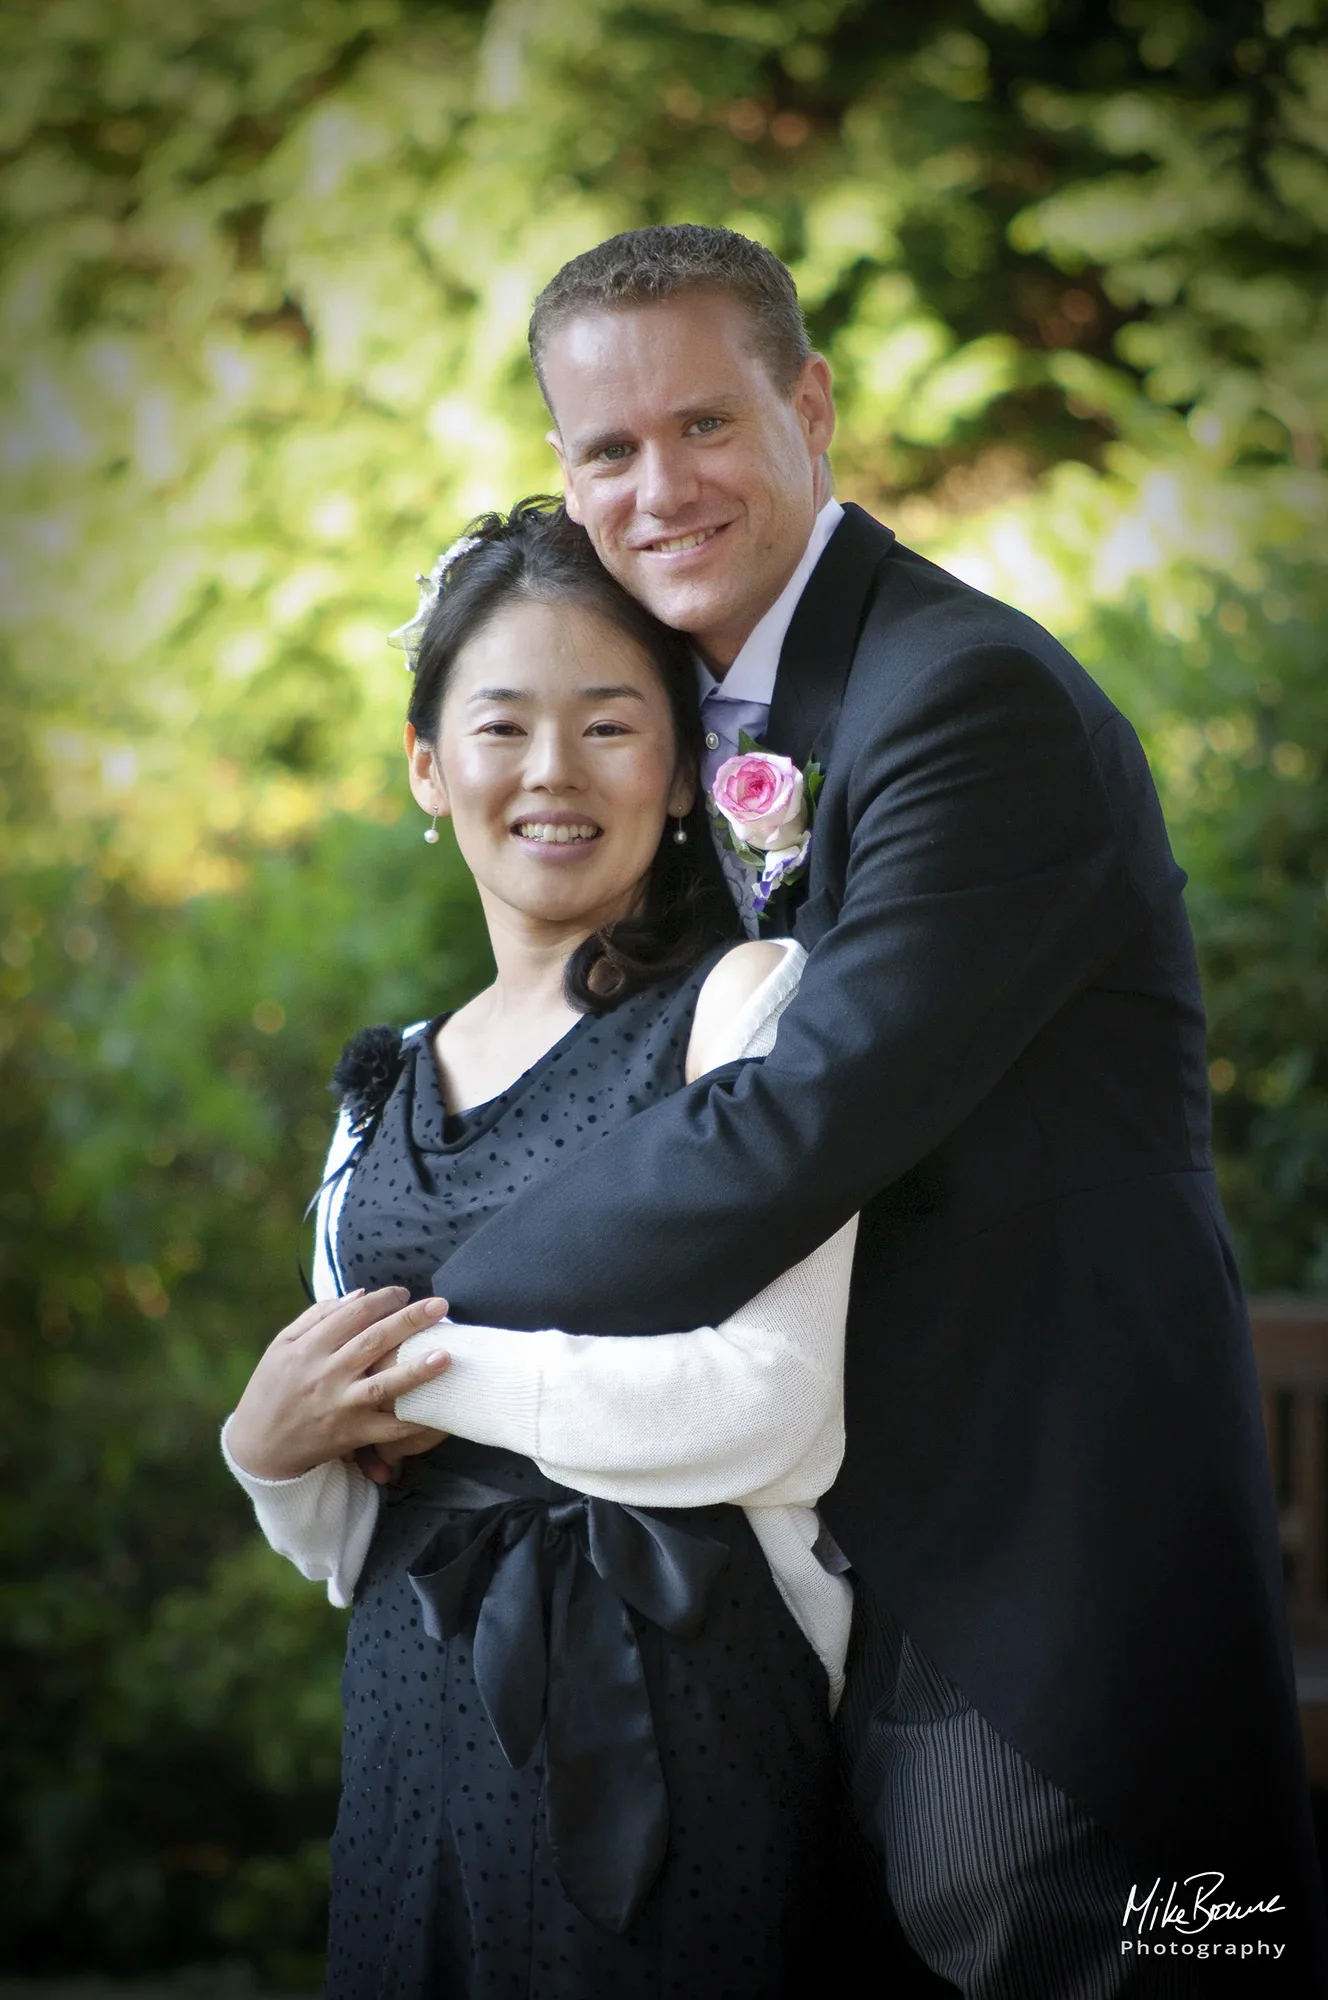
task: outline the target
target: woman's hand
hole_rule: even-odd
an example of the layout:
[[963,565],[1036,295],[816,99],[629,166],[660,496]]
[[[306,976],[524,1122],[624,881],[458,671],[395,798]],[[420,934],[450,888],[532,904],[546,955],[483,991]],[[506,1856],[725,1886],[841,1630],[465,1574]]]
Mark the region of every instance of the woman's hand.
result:
[[[449,1433],[418,1426],[414,1435],[388,1442],[364,1445],[354,1452],[354,1461],[369,1480],[378,1485],[394,1485],[400,1482],[404,1460],[411,1456],[423,1454],[445,1439]],[[387,1368],[390,1356],[376,1365],[380,1368]]]
[[403,1422],[393,1414],[397,1397],[444,1372],[450,1359],[442,1347],[407,1364],[381,1365],[403,1340],[444,1318],[447,1300],[431,1298],[410,1304],[404,1288],[393,1287],[315,1304],[277,1335],[258,1363],[227,1427],[227,1442],[234,1460],[257,1479],[294,1479],[318,1464],[350,1456],[366,1445],[428,1449],[438,1436],[427,1427]]

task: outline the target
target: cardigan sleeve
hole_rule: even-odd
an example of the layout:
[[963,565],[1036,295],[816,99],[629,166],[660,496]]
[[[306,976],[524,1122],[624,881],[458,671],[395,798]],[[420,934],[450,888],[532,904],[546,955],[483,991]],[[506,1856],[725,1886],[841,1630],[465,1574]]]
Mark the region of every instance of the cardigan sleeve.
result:
[[[534,1458],[549,1477],[586,1492],[636,1505],[687,1506],[729,1502],[812,1504],[833,1481],[843,1454],[843,1339],[856,1228],[856,1217],[721,1325],[654,1337],[651,1341],[446,1324],[442,1335],[453,1362],[446,1374],[399,1399],[397,1415]],[[717,1052],[717,1061],[769,1052],[779,1018],[797,986],[805,953],[789,940],[784,961],[770,973],[733,1022],[731,1047]],[[419,1335],[401,1349],[403,1358],[418,1350]],[[434,1348],[441,1338],[436,1327],[424,1338]]]
[[226,1464],[253,1503],[259,1527],[271,1547],[292,1562],[307,1579],[326,1582],[329,1601],[339,1608],[348,1608],[374,1532],[379,1504],[379,1490],[356,1465],[336,1460],[313,1467],[298,1478],[268,1481],[250,1473],[232,1456],[227,1435],[229,1418],[221,1433],[221,1448]]

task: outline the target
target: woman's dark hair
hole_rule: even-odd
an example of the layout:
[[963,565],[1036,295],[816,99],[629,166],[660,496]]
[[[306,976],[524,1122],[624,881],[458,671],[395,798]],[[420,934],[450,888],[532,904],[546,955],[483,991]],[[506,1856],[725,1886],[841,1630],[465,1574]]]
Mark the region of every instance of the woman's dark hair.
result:
[[716,946],[742,933],[715,854],[699,789],[702,740],[693,656],[686,638],[656,620],[603,569],[584,531],[569,519],[561,502],[539,495],[519,502],[507,516],[486,513],[466,529],[475,542],[450,563],[417,652],[408,720],[426,743],[435,741],[447,688],[460,650],[501,608],[524,599],[552,605],[575,604],[600,615],[648,654],[668,699],[680,762],[698,778],[698,800],[682,823],[689,839],[679,844],[667,827],[648,873],[643,907],[589,936],[571,956],[563,979],[566,998],[580,1012],[605,1013],[637,991],[691,967]]

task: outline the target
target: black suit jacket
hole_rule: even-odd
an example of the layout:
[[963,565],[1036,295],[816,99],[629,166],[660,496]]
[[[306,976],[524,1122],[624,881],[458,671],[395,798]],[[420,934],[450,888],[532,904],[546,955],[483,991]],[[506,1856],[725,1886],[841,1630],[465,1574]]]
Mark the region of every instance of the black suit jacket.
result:
[[1219,1867],[1243,1902],[1280,1893],[1303,1937],[1318,1921],[1274,1518],[1246,1316],[1211,1166],[1203,1009],[1177,868],[1143,752],[1131,727],[1063,648],[1027,617],[961,584],[850,505],[811,579],[786,637],[767,737],[770,747],[825,767],[805,900],[787,914],[812,955],[770,1057],[710,1077],[636,1118],[514,1202],[451,1259],[438,1281],[460,1319],[636,1336],[716,1322],[862,1209],[847,1347],[847,1460],[823,1511],[853,1562],[902,1624],[1005,1737],[1166,1878]]

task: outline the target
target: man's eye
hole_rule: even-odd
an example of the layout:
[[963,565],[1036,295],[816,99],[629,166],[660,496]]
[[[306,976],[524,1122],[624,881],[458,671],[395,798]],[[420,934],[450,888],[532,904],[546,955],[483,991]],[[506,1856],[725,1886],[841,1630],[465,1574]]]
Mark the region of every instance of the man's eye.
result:
[[623,442],[604,446],[599,453],[599,457],[602,462],[613,463],[619,463],[629,455],[631,447]]
[[704,435],[712,434],[722,427],[724,420],[718,416],[698,418],[693,425],[694,430]]

